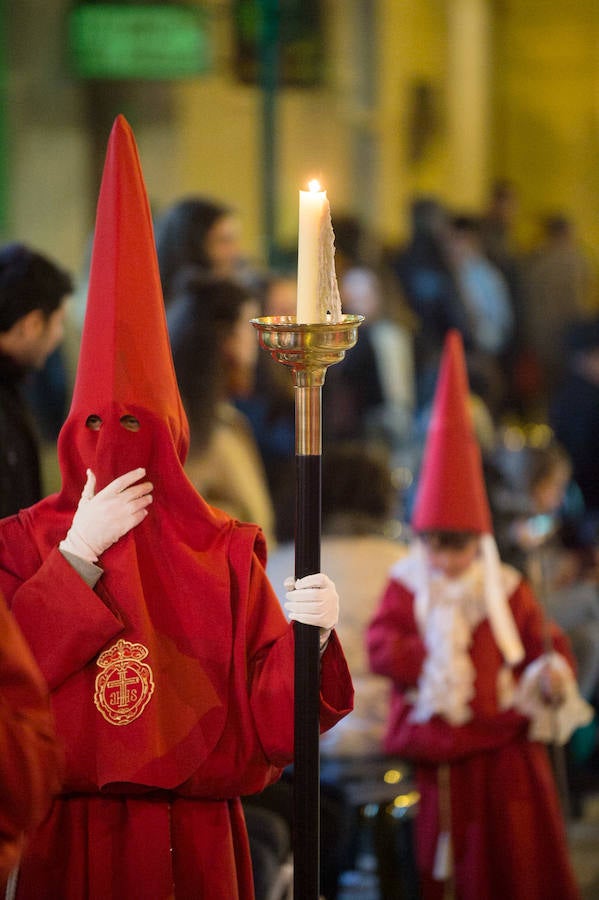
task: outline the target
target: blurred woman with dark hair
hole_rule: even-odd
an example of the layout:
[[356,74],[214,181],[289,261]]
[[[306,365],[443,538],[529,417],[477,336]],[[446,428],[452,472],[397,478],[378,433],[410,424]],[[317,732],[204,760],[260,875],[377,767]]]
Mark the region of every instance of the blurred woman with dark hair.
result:
[[274,543],[274,513],[261,459],[246,417],[233,405],[234,398],[247,395],[253,386],[258,344],[249,320],[259,314],[259,304],[245,288],[231,280],[208,275],[196,269],[183,272],[177,284],[175,297],[168,311],[168,322],[175,368],[191,431],[191,447],[186,469],[191,481],[207,501],[243,521],[255,522],[261,526],[270,544]]
[[232,278],[248,284],[252,280],[241,252],[241,225],[237,212],[231,207],[214,199],[198,196],[190,196],[177,202],[167,209],[156,221],[155,235],[160,274],[165,302],[167,307],[174,298],[177,280],[183,270],[190,266],[198,267],[220,278]]

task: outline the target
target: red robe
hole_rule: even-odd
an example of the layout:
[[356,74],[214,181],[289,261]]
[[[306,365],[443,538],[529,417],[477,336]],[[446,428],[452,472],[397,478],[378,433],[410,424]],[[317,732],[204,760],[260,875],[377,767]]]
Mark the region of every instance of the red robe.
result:
[[[133,898],[164,900],[170,897],[215,900],[246,900],[253,896],[250,860],[239,796],[257,792],[278,778],[282,767],[291,762],[293,742],[293,632],[264,573],[262,545],[256,526],[241,525],[222,517],[210,550],[217,575],[210,568],[198,580],[196,594],[171,571],[176,602],[164,596],[162,608],[140,607],[139,595],[128,609],[126,593],[118,588],[119,544],[106,553],[106,573],[92,591],[56,548],[43,551],[38,519],[45,519],[43,503],[0,523],[0,583],[51,687],[52,704],[66,752],[66,775],[62,794],[36,834],[21,867],[17,897],[22,898]],[[351,681],[340,646],[334,636],[322,659],[321,725],[325,730],[349,711],[352,703]],[[117,656],[103,670],[98,662],[103,651],[117,647],[119,639],[147,650],[147,655]],[[188,647],[181,634],[181,619],[185,619]],[[144,553],[143,539],[137,540],[137,556]]]
[[[57,442],[62,481],[61,491],[0,524],[0,584],[49,684],[58,732],[66,748],[66,774],[63,792],[34,838],[22,865],[17,900],[53,898],[60,900],[168,900],[249,900],[253,895],[247,839],[238,797],[257,792],[277,778],[292,756],[294,635],[264,574],[264,544],[257,526],[243,525],[205,504],[183,471],[190,434],[173,371],[148,201],[133,135],[121,116],[111,134],[98,205],[85,321],[71,408]],[[57,549],[72,523],[88,470],[95,474],[97,492],[140,466],[154,487],[148,515],[101,555],[102,576],[93,591]],[[335,637],[322,660],[321,726],[329,727],[352,706],[351,679]],[[136,430],[123,426],[134,417]]]
[[[419,813],[416,826],[418,866],[421,873],[423,898],[430,900],[443,897],[444,883],[431,878],[439,832],[439,764],[450,763],[451,834],[453,847],[456,896],[460,900],[565,900],[579,896],[569,864],[562,818],[546,748],[527,739],[528,720],[514,710],[500,710],[497,699],[497,680],[503,661],[486,618],[474,630],[469,654],[476,670],[475,694],[471,702],[473,718],[464,725],[454,726],[438,715],[421,724],[408,719],[412,706],[405,693],[416,686],[427,652],[415,619],[413,593],[399,581],[390,580],[379,609],[367,632],[371,669],[392,679],[392,701],[385,750],[414,761],[420,797]],[[543,653],[543,613],[526,582],[521,580],[508,601],[525,649],[525,661],[513,672],[517,679],[526,666]],[[561,636],[556,635],[556,648],[570,658]]]
[[23,843],[24,834],[39,823],[48,810],[53,794],[59,790],[60,757],[54,732],[46,686],[26,644],[4,602],[0,597],[0,856],[0,889],[4,888],[8,875],[17,862]]

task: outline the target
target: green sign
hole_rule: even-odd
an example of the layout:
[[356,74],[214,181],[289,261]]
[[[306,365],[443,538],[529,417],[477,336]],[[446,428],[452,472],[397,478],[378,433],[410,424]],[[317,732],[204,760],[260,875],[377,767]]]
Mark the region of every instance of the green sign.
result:
[[200,10],[178,5],[123,5],[95,3],[76,7],[68,15],[68,45],[71,68],[78,77],[94,79],[141,79],[164,80],[182,78],[205,73],[210,65],[208,41],[205,19]]

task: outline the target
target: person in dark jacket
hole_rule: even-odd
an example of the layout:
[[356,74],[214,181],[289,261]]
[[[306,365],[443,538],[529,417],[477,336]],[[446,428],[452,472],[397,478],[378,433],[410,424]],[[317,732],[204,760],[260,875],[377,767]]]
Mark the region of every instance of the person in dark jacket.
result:
[[418,406],[426,406],[432,401],[435,379],[445,335],[453,327],[461,333],[468,352],[472,346],[472,329],[448,251],[449,219],[447,210],[437,198],[432,196],[414,196],[410,207],[411,237],[391,262],[406,300],[419,323],[414,342]]
[[599,456],[599,316],[589,319],[582,319],[571,326],[566,337],[565,350],[567,371],[551,399],[549,421],[557,439],[568,453],[572,462],[573,477],[582,494],[585,507],[582,538],[586,541],[596,542],[599,525],[599,479],[597,475],[597,460]]
[[23,393],[28,373],[40,369],[62,340],[67,297],[73,290],[70,276],[49,259],[21,244],[10,244],[0,249],[0,518],[10,515],[42,499],[42,490],[37,437],[33,418]]

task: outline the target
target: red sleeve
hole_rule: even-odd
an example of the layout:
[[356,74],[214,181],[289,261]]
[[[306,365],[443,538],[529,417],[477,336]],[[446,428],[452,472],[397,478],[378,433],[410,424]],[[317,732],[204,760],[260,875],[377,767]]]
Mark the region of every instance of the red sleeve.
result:
[[569,639],[556,623],[547,616],[541,604],[537,599],[528,581],[522,578],[517,588],[510,598],[510,604],[525,650],[525,661],[523,667],[544,653],[554,650],[563,656],[576,674],[576,664]]
[[320,728],[322,733],[328,730],[353,710],[354,689],[348,665],[339,640],[334,630],[330,636],[326,649],[321,660]]
[[47,689],[26,644],[4,602],[0,601],[0,876],[6,877],[17,861],[22,833],[31,830],[45,815],[53,794],[59,790],[59,756],[48,702]]
[[390,678],[402,689],[416,685],[426,653],[424,644],[417,627],[413,611],[413,595],[399,582],[391,580],[386,587],[379,608],[367,630],[367,647],[371,671]]
[[15,617],[29,644],[51,691],[94,658],[108,641],[123,630],[124,626],[119,617],[81,577],[56,548],[50,554],[37,571],[15,591],[10,602]]
[[123,625],[118,615],[102,597],[101,580],[95,591],[89,586],[55,547],[43,562],[20,516],[12,516],[0,522],[0,589],[15,617],[51,690],[87,664],[111,638],[123,630]]
[[[277,597],[260,563],[256,558],[251,573],[247,635],[252,712],[261,743],[268,758],[277,765],[284,766],[291,762],[293,749],[293,727],[294,715],[293,692],[294,664],[294,637],[292,625],[286,620]],[[353,709],[353,688],[349,671],[337,637],[333,632],[321,662],[320,721],[321,731],[327,730]]]

